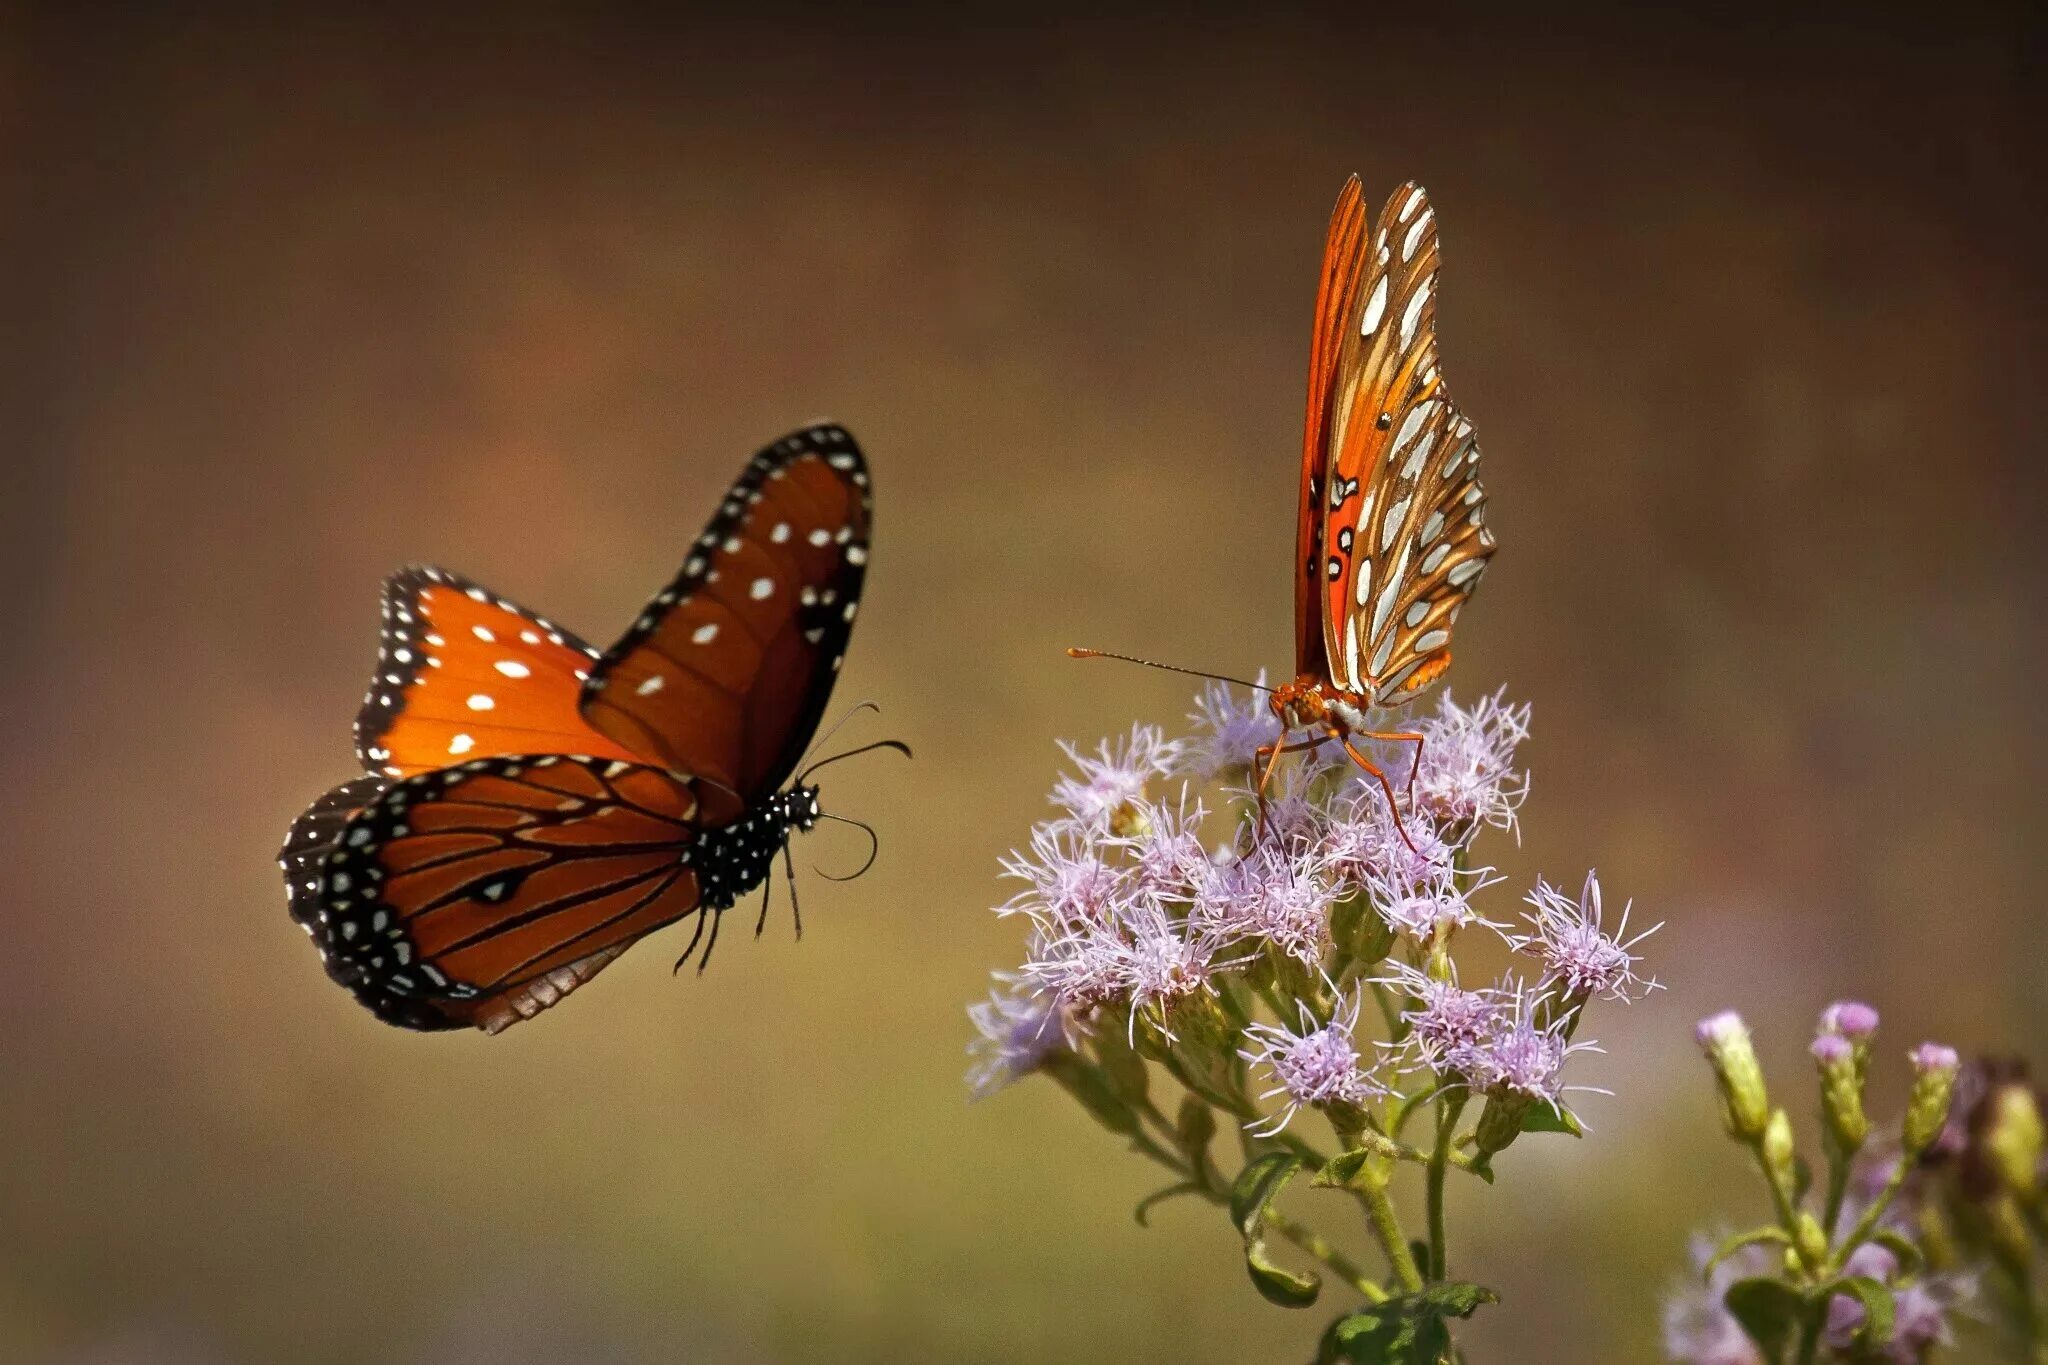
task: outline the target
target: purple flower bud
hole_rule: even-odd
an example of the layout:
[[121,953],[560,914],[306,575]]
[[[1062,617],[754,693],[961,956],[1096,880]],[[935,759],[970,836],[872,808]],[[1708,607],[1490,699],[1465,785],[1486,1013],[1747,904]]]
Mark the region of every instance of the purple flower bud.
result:
[[1952,1075],[1958,1070],[1960,1063],[1959,1055],[1954,1048],[1932,1042],[1923,1042],[1908,1054],[1909,1060],[1917,1073],[1946,1072]]
[[1901,1139],[1908,1153],[1917,1156],[1939,1136],[1946,1120],[1961,1061],[1953,1048],[1925,1041],[1907,1054],[1915,1072],[1915,1079],[1909,1095]]
[[1819,1033],[1839,1035],[1859,1044],[1868,1041],[1879,1027],[1879,1014],[1873,1007],[1858,1001],[1844,1000],[1831,1004],[1821,1014],[1818,1027]]
[[1725,1010],[1698,1021],[1695,1030],[1696,1041],[1703,1047],[1711,1051],[1715,1046],[1739,1037],[1746,1041],[1749,1036],[1745,1023],[1737,1011]]
[[1837,1033],[1820,1033],[1811,1043],[1809,1052],[1822,1067],[1833,1067],[1846,1065],[1853,1061],[1854,1048],[1847,1038]]

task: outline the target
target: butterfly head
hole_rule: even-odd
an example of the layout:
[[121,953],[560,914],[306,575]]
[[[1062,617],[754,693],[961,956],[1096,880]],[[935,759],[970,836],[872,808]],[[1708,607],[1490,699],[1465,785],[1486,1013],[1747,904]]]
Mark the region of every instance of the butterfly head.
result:
[[788,790],[783,796],[784,809],[783,813],[787,826],[801,832],[807,832],[814,828],[823,814],[819,801],[819,788],[814,785],[799,785]]
[[1270,701],[1272,711],[1289,731],[1320,725],[1326,718],[1328,703],[1321,683],[1312,677],[1305,675],[1273,690]]

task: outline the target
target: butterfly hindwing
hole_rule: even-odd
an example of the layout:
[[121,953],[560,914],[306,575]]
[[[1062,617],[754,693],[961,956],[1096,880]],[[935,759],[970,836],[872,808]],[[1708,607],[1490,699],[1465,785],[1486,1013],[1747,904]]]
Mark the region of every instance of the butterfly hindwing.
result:
[[494,755],[554,752],[625,758],[632,756],[589,727],[576,708],[581,686],[596,662],[596,651],[563,628],[455,574],[430,566],[411,566],[386,581],[378,667],[356,723],[357,755],[368,772],[394,778]]
[[690,860],[698,837],[696,792],[690,780],[659,768],[598,757],[539,754],[491,758],[392,782],[346,818],[299,873],[308,925],[332,975],[386,1021],[424,1030],[472,1025],[494,1032],[557,1002],[641,937],[698,907],[698,880]]
[[1421,187],[1410,183],[1396,189],[1369,234],[1357,236],[1358,286],[1352,294],[1329,394],[1325,484],[1320,500],[1321,627],[1331,682],[1387,705],[1404,700],[1429,683],[1448,665],[1451,626],[1495,547],[1482,523],[1484,495],[1476,479],[1477,448],[1469,424],[1452,404],[1438,368],[1435,329],[1438,245],[1434,214]]
[[845,652],[863,583],[872,523],[872,493],[865,459],[849,433],[823,423],[797,432],[759,451],[730,490],[674,580],[650,601],[631,629],[600,659],[583,689],[581,710],[591,726],[633,752],[701,777],[700,792],[713,815],[729,819],[781,785],[816,727]]

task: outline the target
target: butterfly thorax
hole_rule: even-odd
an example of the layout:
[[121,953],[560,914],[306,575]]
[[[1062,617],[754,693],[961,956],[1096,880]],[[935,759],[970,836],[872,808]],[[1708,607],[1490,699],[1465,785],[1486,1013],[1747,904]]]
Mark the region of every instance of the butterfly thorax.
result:
[[761,884],[771,869],[773,859],[785,846],[793,832],[806,832],[814,827],[821,814],[816,786],[797,786],[773,795],[733,824],[702,831],[682,858],[697,872],[701,905],[718,912],[728,908]]

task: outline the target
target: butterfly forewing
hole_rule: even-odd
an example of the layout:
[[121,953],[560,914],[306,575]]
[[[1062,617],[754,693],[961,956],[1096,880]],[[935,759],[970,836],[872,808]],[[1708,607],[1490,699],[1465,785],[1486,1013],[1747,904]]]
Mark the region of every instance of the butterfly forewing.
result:
[[358,758],[371,773],[395,778],[487,756],[555,752],[621,758],[632,756],[585,723],[576,705],[582,683],[596,663],[596,651],[568,631],[453,573],[427,566],[412,566],[393,576],[385,586],[378,667],[356,723]]
[[1331,682],[1384,704],[1401,702],[1436,678],[1448,663],[1451,626],[1494,547],[1486,530],[1470,425],[1451,403],[1438,369],[1435,336],[1438,247],[1434,214],[1421,187],[1410,183],[1395,191],[1370,233],[1357,235],[1358,285],[1351,295],[1329,392],[1320,516],[1321,627]]
[[298,881],[313,888],[294,897],[311,909],[307,922],[331,973],[383,1019],[416,1029],[476,1025],[492,1032],[554,1004],[643,935],[697,908],[698,882],[689,861],[698,830],[698,796],[691,780],[657,767],[597,757],[536,754],[488,759],[392,782],[329,835],[316,862],[299,870]]
[[1323,254],[1312,334],[1299,507],[1296,566],[1296,674],[1327,675],[1323,622],[1325,575],[1321,551],[1322,503],[1338,363],[1348,322],[1356,315],[1355,301],[1362,276],[1365,212],[1361,184],[1355,175],[1344,185],[1331,218]]
[[581,708],[590,725],[627,749],[702,778],[699,791],[713,817],[728,819],[774,790],[790,773],[819,720],[844,655],[863,583],[871,529],[872,495],[865,459],[850,435],[836,425],[818,425],[795,433],[758,453],[725,498],[674,580],[651,600],[630,631],[601,658],[584,687]]

